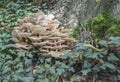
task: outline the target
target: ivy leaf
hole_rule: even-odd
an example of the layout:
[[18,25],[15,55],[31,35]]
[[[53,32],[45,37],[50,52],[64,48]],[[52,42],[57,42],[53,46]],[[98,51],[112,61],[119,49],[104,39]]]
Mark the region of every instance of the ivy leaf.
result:
[[118,59],[114,54],[110,54],[107,59],[110,61],[119,61],[119,57]]
[[45,65],[45,66],[48,70],[49,71],[52,73],[55,73],[55,67],[52,66],[52,67],[48,64]]
[[68,69],[70,70],[68,71],[75,72],[74,68],[72,67]]
[[33,57],[34,56],[30,53],[26,55],[28,56],[28,57],[32,59]]
[[56,61],[55,64],[57,65],[61,65],[63,63],[59,61]]
[[25,71],[21,68],[20,68],[16,71],[15,72],[16,74],[23,73]]
[[59,58],[66,59],[72,56],[73,54],[71,53],[73,52],[65,51],[63,56],[62,54]]
[[19,57],[21,57],[25,56],[25,52],[20,51],[17,53]]
[[84,68],[90,68],[92,66],[91,62],[90,64],[88,60],[85,60],[84,63]]
[[44,63],[44,58],[42,57],[39,58],[40,63]]
[[49,82],[49,80],[50,79],[46,78],[41,81],[38,82]]
[[68,66],[64,63],[63,62],[60,66],[60,68],[66,69],[64,68],[68,69],[70,67]]
[[103,46],[107,46],[107,42],[105,40],[101,40],[100,39],[99,44]]
[[77,48],[75,49],[79,50],[86,49],[86,48],[83,43],[79,43],[78,45],[77,43]]
[[47,58],[46,60],[47,62],[51,62],[52,59],[51,58]]
[[80,76],[76,75],[73,75],[70,79],[71,82],[80,82],[81,79]]
[[20,76],[17,75],[13,75],[13,78],[15,82],[18,82]]
[[3,75],[7,73],[12,69],[9,68],[5,68],[4,70],[3,68],[2,75]]
[[23,82],[34,82],[34,78],[32,77],[24,77],[23,80]]
[[32,62],[30,59],[25,59],[25,65],[30,65]]
[[63,69],[59,69],[59,68],[56,70],[58,75],[62,75],[60,74],[64,73],[65,70]]
[[3,45],[1,48],[1,50],[4,50],[10,47],[10,45]]
[[116,69],[114,65],[110,63],[106,62],[101,66],[100,67],[100,68],[105,69],[107,68],[112,69]]
[[113,44],[115,44],[120,45],[120,37],[111,37],[109,38]]
[[85,54],[84,56],[87,58],[95,59],[98,58],[99,53],[93,53],[92,50],[88,50]]
[[3,82],[10,82],[7,80],[3,80]]
[[88,69],[81,70],[82,75],[86,76],[90,71],[91,73],[91,69],[90,68]]
[[51,67],[49,68],[48,68],[51,73],[55,73],[55,67]]
[[48,64],[45,64],[46,69],[47,68],[52,67]]

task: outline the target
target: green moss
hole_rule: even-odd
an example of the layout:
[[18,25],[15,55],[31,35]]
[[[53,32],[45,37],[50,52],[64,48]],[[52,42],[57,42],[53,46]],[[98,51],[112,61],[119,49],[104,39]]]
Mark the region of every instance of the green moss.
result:
[[86,22],[86,27],[91,31],[94,33],[96,38],[104,38],[104,37],[109,35],[110,36],[111,35],[116,36],[120,36],[120,17],[115,17],[117,18],[112,17],[112,15],[108,12],[103,12],[99,14],[94,18],[90,19]]
[[76,38],[77,38],[80,31],[79,27],[74,27],[73,30],[73,34],[72,32],[71,37]]

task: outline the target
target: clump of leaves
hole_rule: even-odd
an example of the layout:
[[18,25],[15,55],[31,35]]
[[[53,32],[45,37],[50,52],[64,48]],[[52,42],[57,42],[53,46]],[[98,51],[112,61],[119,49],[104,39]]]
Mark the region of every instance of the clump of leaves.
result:
[[91,19],[86,22],[86,27],[93,33],[95,34],[93,36],[97,38],[101,38],[101,39],[112,35],[117,36],[119,36],[120,35],[119,32],[120,32],[119,25],[119,20],[120,18],[118,17],[115,18],[113,17],[112,16],[109,12],[103,12],[99,14],[96,16],[97,17]]
[[[82,80],[83,78],[83,76],[89,76],[89,78],[90,80],[90,76],[92,73],[93,77],[97,75],[99,79],[101,79],[100,75],[104,76],[102,77],[107,76],[103,73],[110,75],[110,73],[114,75],[115,72],[119,73],[120,71],[119,65],[120,64],[116,63],[120,61],[120,55],[119,57],[120,51],[120,46],[119,41],[120,43],[119,30],[119,17],[115,18],[113,18],[111,14],[107,12],[105,12],[98,14],[96,17],[91,19],[87,21],[85,26],[88,28],[83,27],[75,28],[74,29],[73,37],[78,37],[78,35],[80,39],[79,40],[83,43],[78,43],[76,47],[74,47],[73,53],[72,57],[75,59],[77,58],[80,63],[81,67],[79,67],[80,69],[73,68],[78,72],[78,70],[80,70],[79,75],[79,77],[80,75]],[[106,70],[109,70],[109,72],[106,72]],[[84,41],[83,39],[84,37]],[[78,64],[77,62],[76,64]]]
[[17,26],[17,21],[16,23],[17,19],[24,17],[27,13],[34,12],[38,12],[39,11],[39,7],[32,5],[32,3],[28,3],[25,1],[20,1],[18,0],[15,4],[14,2],[10,5],[9,6],[10,2],[8,3],[6,2],[8,5],[7,9],[5,6],[5,8],[1,8],[0,15],[1,13],[0,18],[0,31],[4,31],[8,29],[9,31],[9,28],[16,26]]
[[[116,54],[109,51],[108,48],[104,47],[100,49],[96,48],[93,46],[89,44],[85,44],[81,43],[77,44],[76,48],[71,52],[73,53],[69,52],[69,56],[67,52],[66,57],[65,56],[61,58],[65,58],[69,57],[75,60],[72,61],[78,61],[74,64],[73,65],[74,67],[74,69],[81,78],[84,76],[88,76],[89,74],[93,74],[93,76],[94,78],[94,75],[98,75],[98,78],[100,74],[103,74],[104,77],[104,73],[108,74],[112,73],[113,75],[115,71],[116,72],[119,73],[120,72],[119,68],[120,69],[118,62],[120,61],[119,57],[117,56],[120,56]],[[116,44],[120,46],[118,42],[120,41],[120,39],[117,38],[119,37],[110,37],[111,43],[105,42],[107,41],[101,40],[99,41],[99,45],[103,46],[107,46],[107,47],[111,44]],[[81,65],[79,66],[81,67],[77,66],[77,69],[74,65],[77,64],[75,65]],[[110,70],[107,72],[105,71]]]

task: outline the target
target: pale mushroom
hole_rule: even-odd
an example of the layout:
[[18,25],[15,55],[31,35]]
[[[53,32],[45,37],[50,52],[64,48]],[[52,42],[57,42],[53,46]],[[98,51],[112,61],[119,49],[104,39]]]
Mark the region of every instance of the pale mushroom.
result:
[[64,43],[65,41],[66,40],[61,40],[56,42],[57,44],[60,43]]
[[61,55],[63,55],[63,52],[56,52],[52,51],[47,54],[50,55],[53,57],[57,58]]
[[63,38],[63,40],[66,40],[68,42],[74,42],[77,41],[71,38]]
[[25,44],[21,44],[17,43],[18,44],[14,44],[13,47],[20,49],[20,48],[26,50],[28,50],[32,49],[32,46],[29,46]]
[[42,31],[42,29],[40,28],[35,28],[32,32],[33,35],[36,35],[41,33]]
[[34,36],[32,37],[28,37],[32,42],[32,43],[40,41],[40,38]]
[[43,48],[48,49],[56,49],[54,47],[50,46],[43,46]]
[[12,41],[16,43],[18,43],[20,41],[16,38],[12,38]]
[[17,30],[21,30],[23,28],[21,27],[15,27],[12,29]]
[[65,37],[69,37],[69,35],[67,34],[61,34],[63,33],[59,34],[58,33],[58,37],[64,38]]
[[71,29],[65,29],[60,31],[63,33],[68,33],[72,31]]
[[69,37],[72,32],[72,30],[70,29],[63,29],[61,30],[57,27],[59,27],[60,23],[59,21],[55,19],[53,21],[54,16],[50,14],[51,15],[46,15],[43,13],[33,13],[32,15],[28,17],[24,17],[23,19],[19,19],[18,22],[19,26],[18,27],[14,27],[12,34],[12,40],[15,42],[14,47],[20,50],[24,51],[28,51],[28,52],[30,51],[36,53],[38,53],[39,50],[44,56],[48,56],[50,55],[55,58],[61,56],[59,55],[63,55],[64,51],[71,49],[69,48],[69,44],[71,44],[77,41],[72,38],[69,38]]
[[61,37],[51,37],[47,39],[57,40],[61,39]]
[[17,21],[19,25],[21,25],[25,22],[21,19],[18,19]]
[[35,43],[31,43],[35,46],[42,46],[47,44],[48,43],[50,42],[48,41],[44,41],[46,42]]
[[40,49],[40,52],[48,53],[49,51],[45,49]]

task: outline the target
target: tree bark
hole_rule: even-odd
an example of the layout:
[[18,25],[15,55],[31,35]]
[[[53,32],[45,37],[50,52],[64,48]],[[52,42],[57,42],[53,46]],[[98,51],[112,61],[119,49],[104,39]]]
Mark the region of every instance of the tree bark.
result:
[[53,8],[55,9],[50,12],[54,11],[58,19],[65,23],[65,24],[70,26],[73,27],[80,25],[78,24],[81,23],[90,18],[94,17],[99,13],[105,11],[109,11],[113,16],[117,16],[120,15],[120,0],[100,0],[97,4],[96,0],[58,0],[56,4],[55,4]]
[[[55,9],[51,10],[52,13],[54,10],[54,13],[58,19],[68,26],[69,27],[79,27],[81,23],[82,24],[83,23],[90,18],[92,18],[96,16],[98,14],[104,11],[108,11],[109,12],[115,17],[119,15],[120,15],[120,0],[99,0],[99,2],[96,2],[96,0],[58,0],[56,4],[52,7]],[[113,46],[114,45],[110,46],[110,51],[112,51],[116,53],[116,54],[120,54],[120,47],[115,45]]]

